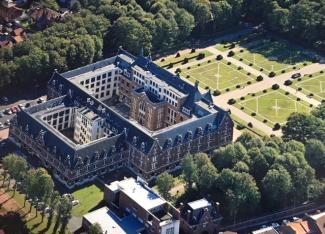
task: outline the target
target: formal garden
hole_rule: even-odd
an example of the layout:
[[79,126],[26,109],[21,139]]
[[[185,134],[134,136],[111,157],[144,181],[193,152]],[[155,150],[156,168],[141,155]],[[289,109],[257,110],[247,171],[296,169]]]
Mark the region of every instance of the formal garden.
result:
[[313,98],[319,101],[321,101],[325,99],[325,76],[324,71],[320,71],[320,72],[313,74],[306,75],[297,79],[293,81],[292,87],[303,93],[307,95],[311,98]]
[[257,93],[253,93],[237,100],[229,100],[231,104],[231,102],[238,108],[278,131],[282,125],[285,124],[288,118],[291,114],[295,112],[304,113],[308,113],[312,110],[312,105],[306,102],[283,90],[279,89],[277,85],[274,85],[275,90],[273,89],[267,89]]
[[[198,63],[192,66],[189,66],[180,70],[179,71],[181,76],[187,79],[192,82],[199,81],[200,86],[205,89],[216,90],[221,92],[225,91],[229,91],[237,88],[241,88],[256,82],[258,79],[252,74],[246,71],[241,67],[238,67],[232,64],[219,57],[202,63]],[[264,78],[259,79],[261,80]]]

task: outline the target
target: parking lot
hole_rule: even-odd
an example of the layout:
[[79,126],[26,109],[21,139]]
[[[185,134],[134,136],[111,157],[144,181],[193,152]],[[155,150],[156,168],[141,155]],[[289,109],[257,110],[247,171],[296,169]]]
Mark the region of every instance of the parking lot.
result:
[[17,89],[15,90],[8,90],[2,91],[1,89],[0,96],[0,131],[3,129],[8,128],[10,124],[10,120],[13,118],[14,114],[26,108],[46,100],[45,90],[46,91],[45,87],[40,87],[36,86],[38,87],[33,87],[22,90]]

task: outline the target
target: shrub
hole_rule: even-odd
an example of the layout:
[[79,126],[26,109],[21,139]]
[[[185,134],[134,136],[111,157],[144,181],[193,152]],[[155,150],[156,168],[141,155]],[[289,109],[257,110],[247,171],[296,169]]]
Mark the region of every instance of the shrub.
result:
[[289,95],[290,93],[286,91],[285,94],[285,95]]
[[307,63],[303,63],[303,66],[307,66]]
[[230,50],[232,51],[229,51],[227,56],[230,57],[231,57],[235,55],[234,51]]
[[199,53],[197,59],[200,60],[205,58],[205,54],[203,53]]
[[218,96],[222,93],[218,90],[214,90],[213,93],[214,96]]
[[227,87],[225,91],[228,92],[231,90],[228,88]]
[[243,53],[245,51],[242,49],[240,49],[240,53]]
[[189,62],[189,60],[186,56],[183,61],[183,64],[185,64]]
[[236,102],[236,100],[232,98],[228,100],[228,104],[231,105],[235,104]]
[[238,124],[236,127],[237,130],[241,130],[245,128],[245,126],[241,124]]
[[176,57],[180,57],[180,53],[178,52],[175,57],[178,58]]
[[321,99],[321,103],[325,103],[325,102],[324,98],[322,101]]
[[281,87],[277,84],[273,84],[272,87],[273,90],[276,90],[280,88]]
[[244,69],[240,66],[236,69],[239,70]]
[[292,82],[291,80],[286,80],[284,83],[284,85],[289,86],[293,83]]
[[296,68],[296,66],[293,66],[294,71]]
[[231,46],[230,44],[229,49],[231,49],[235,48],[236,44],[235,46],[235,43],[231,43]]
[[310,93],[309,96],[312,97],[315,95],[312,93]]
[[221,55],[217,55],[216,58],[216,60],[222,60],[223,58],[223,56]]
[[201,66],[200,62],[197,66]]
[[263,80],[263,76],[259,75],[258,77],[257,75],[256,81],[258,81],[259,82]]
[[249,66],[253,66],[253,64],[251,63],[249,63]]
[[282,126],[278,123],[276,123],[273,128],[273,130],[279,130],[281,127]]
[[240,100],[245,100],[245,97],[240,97]]
[[313,77],[312,73],[311,75],[310,73],[309,77]]
[[188,69],[188,70],[192,68],[190,66],[186,68]]
[[249,72],[246,74],[249,76],[252,74]]
[[212,61],[210,60],[206,61],[209,63]]
[[243,58],[240,58],[239,61],[243,61]]
[[231,62],[227,62],[227,65],[231,65]]
[[238,90],[241,86],[240,85],[236,85],[236,87]]
[[263,89],[263,93],[267,93],[267,92],[266,88],[264,91]]
[[303,89],[300,87],[299,86],[297,90],[300,91]]
[[281,73],[285,73],[285,70],[282,70]]
[[171,63],[167,66],[170,68],[172,68],[174,64],[172,63]]
[[310,104],[309,107],[313,107],[313,104]]
[[299,81],[300,81],[303,79],[301,78],[296,79]]
[[295,100],[300,101],[301,99],[299,97]]
[[175,71],[175,73],[180,73],[181,71],[180,67],[179,69],[178,67]]
[[190,75],[187,75],[186,78],[190,78]]
[[252,82],[251,81],[247,81],[247,83],[249,86]]
[[322,74],[325,72],[323,70],[319,72]]
[[263,123],[267,123],[268,121],[269,120],[265,119],[264,118]]
[[271,77],[271,78],[276,76],[276,73],[272,71],[269,73],[269,77]]
[[242,106],[242,107],[239,108],[242,110],[246,109]]
[[205,89],[208,90],[209,88],[209,86],[205,86]]
[[257,95],[254,93],[252,93],[252,96],[255,97]]
[[195,53],[196,51],[195,47],[194,49],[193,47],[191,50],[191,53]]
[[248,124],[248,127],[253,128],[253,125],[250,121]]
[[251,116],[256,116],[256,113],[254,111],[252,114],[251,112]]
[[264,71],[264,69],[262,68],[260,68],[260,71]]
[[161,62],[164,62],[166,60],[163,58],[162,57]]

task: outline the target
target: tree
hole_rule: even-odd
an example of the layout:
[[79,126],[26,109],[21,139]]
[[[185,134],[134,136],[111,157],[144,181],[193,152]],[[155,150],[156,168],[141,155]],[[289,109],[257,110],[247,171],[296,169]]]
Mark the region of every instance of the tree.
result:
[[199,153],[195,155],[195,162],[197,170],[197,179],[196,184],[198,188],[199,191],[204,192],[208,192],[215,183],[216,180],[218,176],[218,172],[216,168],[215,168],[207,154],[203,153]]
[[325,176],[325,146],[321,141],[313,139],[312,139],[308,141],[307,140],[306,146],[305,157],[308,162],[316,171],[319,176]]
[[[4,156],[3,162],[4,166],[8,171],[10,175],[16,182],[14,186],[14,196],[16,191],[17,185],[16,187],[17,182],[20,182],[26,176],[28,167],[27,165],[27,161],[23,158],[14,154],[10,154],[5,157]],[[9,188],[9,184],[10,184],[9,182],[8,186]]]
[[60,233],[64,233],[64,231],[65,231],[70,218],[71,218],[72,203],[71,202],[67,197],[61,197],[60,200],[59,204],[57,208],[57,215],[59,223],[61,223],[61,226]]
[[281,207],[281,205],[285,204],[288,199],[288,196],[291,191],[292,187],[292,182],[291,177],[287,170],[282,167],[277,168],[279,169],[270,169],[267,173],[265,177],[263,178],[262,183],[264,195],[267,199],[267,204],[269,204],[274,207]]
[[264,144],[262,140],[254,135],[248,132],[244,132],[242,135],[237,138],[236,142],[240,142],[246,149],[249,149],[253,147],[261,148]]
[[188,188],[192,188],[194,182],[198,181],[197,180],[198,173],[196,164],[194,162],[193,156],[189,154],[185,156],[182,162],[182,169],[183,176]]
[[49,209],[50,207],[49,213],[49,217],[48,222],[51,223],[52,221],[52,220],[54,213],[55,209],[56,209],[60,199],[60,194],[56,191],[54,191],[51,195],[49,201]]
[[166,172],[165,172],[161,174],[157,177],[157,179],[156,184],[159,192],[165,199],[169,199],[170,198],[170,194],[169,191],[173,188],[174,184],[174,180],[173,176]]
[[230,216],[233,218],[233,222],[236,223],[237,214],[242,210],[246,212],[254,210],[258,206],[260,199],[260,194],[253,177],[246,173],[235,172],[229,169],[224,169],[220,174],[217,181],[217,186],[220,191],[224,194],[227,207],[229,207]]
[[179,40],[182,41],[189,37],[192,31],[195,26],[195,21],[194,17],[190,14],[184,9],[180,9],[182,10],[177,11],[175,17],[175,19],[178,25],[179,30],[178,37]]
[[94,224],[89,227],[88,234],[102,234],[103,232],[101,226],[97,223]]
[[282,130],[283,134],[283,139],[286,141],[292,140],[296,140],[301,142],[304,143],[311,139],[318,139],[324,142],[325,142],[325,124],[323,120],[316,117],[312,115],[308,115],[299,113],[293,113],[288,119],[287,123],[284,125]]

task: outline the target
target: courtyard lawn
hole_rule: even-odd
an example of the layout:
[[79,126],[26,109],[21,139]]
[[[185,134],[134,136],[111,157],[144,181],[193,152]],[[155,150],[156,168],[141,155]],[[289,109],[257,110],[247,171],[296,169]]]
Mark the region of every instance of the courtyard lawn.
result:
[[240,50],[235,51],[235,58],[250,66],[263,72],[268,75],[272,71],[276,73],[276,75],[303,67],[312,63],[312,58],[303,51],[298,49],[291,45],[287,42],[282,40],[277,40],[263,39],[251,46],[241,48]]
[[196,60],[200,52],[201,53],[205,54],[205,57],[211,56],[213,54],[206,50],[198,51],[197,49],[196,52],[193,53],[189,52],[184,53],[180,52],[180,56],[178,57],[176,57],[177,52],[175,55],[171,55],[165,58],[156,60],[156,64],[157,64],[163,67],[168,67],[172,62],[172,64],[177,66],[181,65],[185,58],[188,58],[189,63],[190,62]]
[[286,94],[285,91],[279,89],[277,90],[268,89],[266,93],[260,92],[246,96],[244,100],[237,99],[235,106],[248,114],[253,116],[257,119],[273,128],[276,123],[279,123],[280,125],[284,125],[290,115],[295,112],[305,113],[309,113],[311,111],[311,107],[306,101],[298,100],[295,96],[290,94]]
[[248,73],[244,70],[239,68],[231,64],[229,66],[225,60],[218,61],[214,59],[213,60],[204,62],[201,64],[197,64],[187,68],[183,68],[180,75],[194,83],[197,80],[202,88],[206,89],[224,91],[227,89],[227,91],[237,88],[246,86],[247,84],[251,84],[257,81],[254,75]]
[[97,206],[103,199],[103,192],[99,187],[94,184],[83,188],[78,190],[71,194],[73,195],[75,200],[79,200],[80,203],[74,207],[73,207],[72,211],[72,215],[74,216],[81,217]]
[[292,87],[298,89],[305,94],[310,96],[319,101],[321,101],[325,99],[325,71],[322,71],[315,74],[309,75],[307,75],[296,80],[294,80]]

